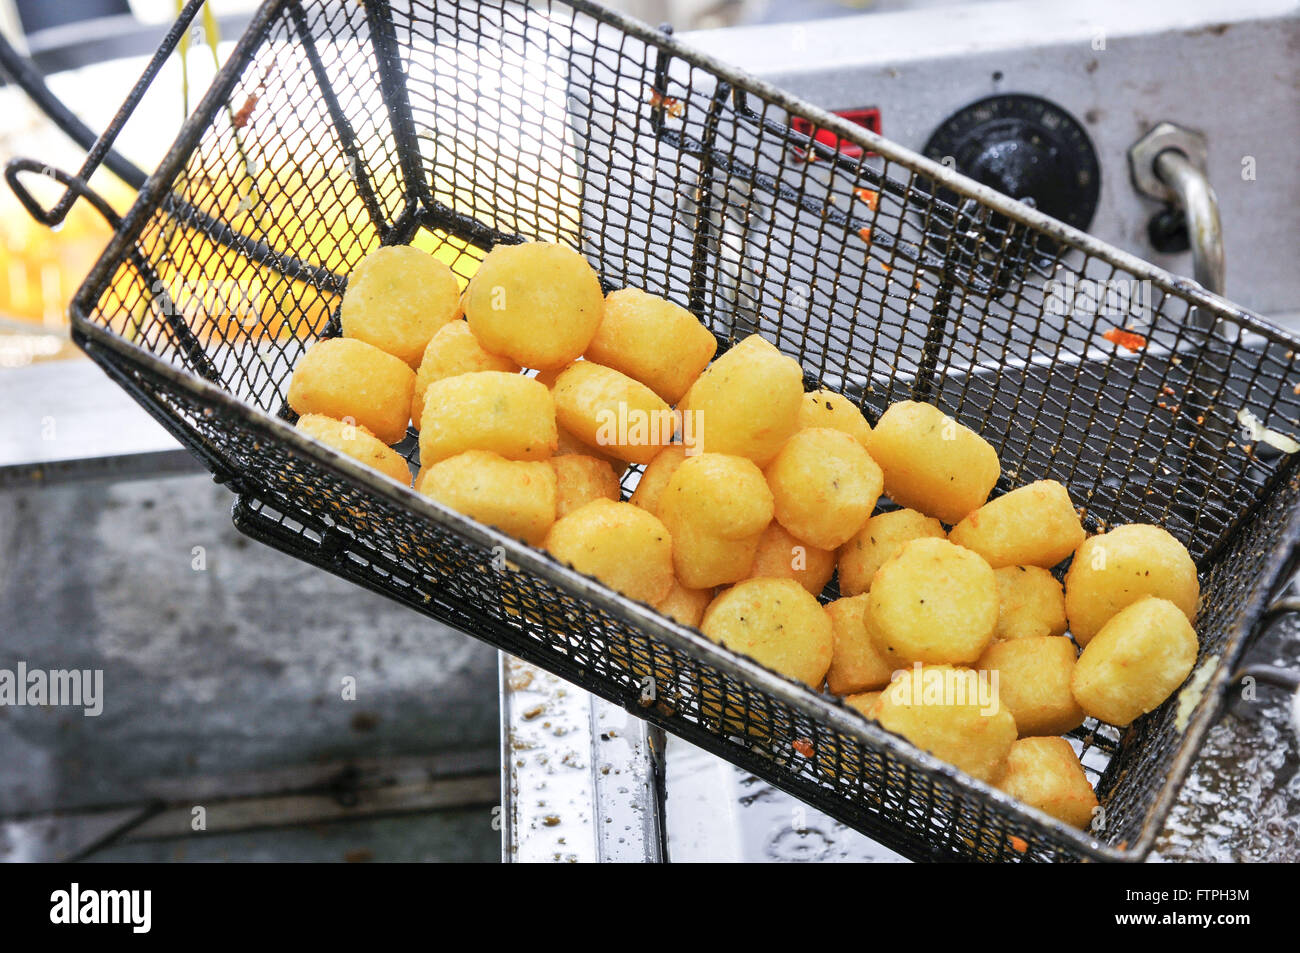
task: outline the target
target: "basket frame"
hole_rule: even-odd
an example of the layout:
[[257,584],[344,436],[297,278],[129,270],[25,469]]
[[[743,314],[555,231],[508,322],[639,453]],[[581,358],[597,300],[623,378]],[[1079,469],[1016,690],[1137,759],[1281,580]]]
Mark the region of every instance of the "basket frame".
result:
[[[1291,510],[1277,543],[1260,561],[1261,584],[1224,640],[1222,655],[1187,727],[1167,776],[1147,810],[1137,839],[1122,846],[1107,844],[1030,807],[918,749],[838,703],[711,642],[697,631],[683,626],[573,570],[545,554],[447,508],[300,434],[294,427],[194,373],[179,368],[94,322],[92,315],[104,288],[130,253],[149,218],[161,209],[175,180],[219,110],[223,108],[269,24],[298,0],[266,0],[115,232],[70,304],[74,341],[239,497],[235,507],[236,525],[249,535],[303,558],[301,549],[285,548],[249,501],[265,502],[241,475],[230,471],[199,435],[175,418],[135,381],[140,374],[240,422],[241,426],[312,461],[319,468],[484,550],[503,549],[511,562],[543,581],[636,626],[639,630],[725,674],[750,683],[795,710],[910,767],[1023,820],[1079,859],[1136,863],[1147,856],[1207,733],[1222,710],[1225,690],[1273,592],[1295,567],[1295,549],[1300,540],[1300,508]],[[978,183],[950,169],[696,51],[671,36],[587,0],[555,1],[615,26],[671,58],[679,58],[716,74],[721,80],[812,120],[820,127],[918,173],[1015,221],[1145,280],[1164,291],[1276,343],[1300,345],[1300,340],[1246,309]],[[584,688],[755,773],[913,859],[944,859],[953,855],[884,824],[862,824],[859,817],[784,774],[772,771],[771,759],[744,744],[630,703],[626,693],[584,682]],[[393,598],[399,597],[361,574],[345,571],[339,555],[348,543],[336,540],[332,555],[324,552],[318,565]],[[523,642],[506,649],[567,678],[556,658]],[[1295,458],[1276,471],[1253,509],[1237,518],[1243,524],[1298,467]],[[417,227],[421,199],[408,193],[406,208],[391,225],[392,234]],[[387,0],[366,0],[367,11],[382,19],[391,14]],[[1234,538],[1235,525],[1224,531],[1224,541]],[[505,640],[487,640],[501,648]]]

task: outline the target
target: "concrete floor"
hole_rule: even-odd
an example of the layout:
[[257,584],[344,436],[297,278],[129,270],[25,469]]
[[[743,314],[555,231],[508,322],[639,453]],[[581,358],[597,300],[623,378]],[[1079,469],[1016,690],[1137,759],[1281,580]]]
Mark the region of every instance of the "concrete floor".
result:
[[[366,759],[438,754],[494,766],[497,737],[496,653],[485,645],[238,535],[229,522],[231,495],[202,475],[146,481],[84,483],[0,492],[0,668],[103,669],[104,706],[98,718],[70,708],[0,707],[0,818],[136,804],[165,791],[185,793],[188,778],[218,796],[227,778],[232,792],[247,793],[247,776]],[[120,848],[104,856],[136,857],[341,859],[347,851],[367,851],[377,859],[494,859],[500,849],[487,806],[378,820],[195,838]],[[343,685],[355,678],[356,700],[344,700]]]

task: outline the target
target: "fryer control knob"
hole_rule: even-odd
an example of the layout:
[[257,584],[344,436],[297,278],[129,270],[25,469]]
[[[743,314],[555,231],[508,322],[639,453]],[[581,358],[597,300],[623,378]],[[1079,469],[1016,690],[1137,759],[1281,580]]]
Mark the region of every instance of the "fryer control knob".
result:
[[1084,231],[1089,227],[1099,202],[1100,170],[1096,152],[1083,126],[1062,108],[1042,98],[1024,94],[1002,94],[973,102],[945,120],[931,135],[923,154],[1017,200],[1030,200],[1038,209]]

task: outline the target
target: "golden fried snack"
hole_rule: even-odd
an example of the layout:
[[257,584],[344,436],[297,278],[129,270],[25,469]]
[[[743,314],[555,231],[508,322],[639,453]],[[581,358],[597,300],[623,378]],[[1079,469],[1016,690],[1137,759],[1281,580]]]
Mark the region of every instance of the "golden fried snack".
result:
[[1147,595],[1168,599],[1180,608],[1190,622],[1195,620],[1199,598],[1199,585],[1195,565],[1185,547],[1164,529],[1146,524],[1128,524],[1088,539],[1078,548],[1065,579],[1065,603],[1071,634],[1081,646],[1086,645],[1109,619],[1125,607]]
[[875,575],[870,592],[867,620],[878,649],[891,667],[898,668],[917,662],[929,664],[971,664],[978,659],[992,639],[998,616],[997,587],[992,569],[977,555],[943,539],[921,538],[906,543]]
[[995,783],[1001,790],[1063,822],[1085,830],[1089,827],[1098,801],[1077,756],[1067,740],[1057,737],[1025,737],[1016,741],[1011,747],[1004,770]]
[[555,519],[557,493],[555,473],[546,461],[534,462],[508,460],[494,453],[481,450],[471,450],[425,466],[414,489],[454,510],[534,545],[541,543]]
[[868,630],[866,615],[869,611],[869,597],[865,595],[837,599],[825,607],[832,623],[833,645],[832,659],[827,675],[827,688],[836,695],[851,695],[882,688],[890,682],[894,667],[883,658]]
[[685,587],[680,581],[675,579],[668,595],[657,604],[656,608],[663,614],[686,626],[698,628],[705,612],[713,597],[713,591],[709,589],[693,589]]
[[876,720],[880,701],[883,691],[872,691],[845,696],[843,702],[870,720]]
[[994,571],[998,591],[999,615],[994,640],[1008,640],[1047,636],[1063,636],[1067,628],[1064,593],[1060,584],[1047,570],[1034,566],[1007,566]]
[[620,480],[627,469],[628,464],[624,461],[605,454],[594,448],[589,446],[557,424],[557,445],[553,456],[575,455],[590,456],[606,462]]
[[579,571],[595,577],[610,587],[630,598],[653,605],[665,598],[673,587],[672,541],[666,528],[656,517],[631,504],[600,499],[591,502],[557,520],[546,535],[543,548]]
[[760,534],[733,539],[721,536],[690,521],[676,523],[677,530],[671,530],[676,518],[661,509],[661,516],[672,532],[674,547],[674,564],[677,575],[686,584],[694,588],[713,588],[751,577],[750,573],[757,551]]
[[621,490],[618,478],[610,464],[603,459],[577,454],[569,454],[552,457],[549,462],[557,476],[557,520],[582,506],[597,499],[605,499],[616,502],[620,500]]
[[792,578],[815,596],[820,594],[832,577],[835,567],[834,553],[805,543],[795,538],[775,520],[762,534],[749,576],[753,578]]
[[562,245],[546,243],[528,243],[516,245],[497,245],[484,259],[466,291],[465,312],[469,326],[486,351],[509,358],[522,366],[542,370],[558,368],[580,357],[602,321],[605,300],[596,273],[579,253]]
[[377,249],[364,257],[350,273],[340,312],[342,336],[363,341],[399,358],[413,368],[419,365],[426,346],[435,333],[454,318],[459,308],[460,291],[455,276],[447,265],[430,254],[410,246],[385,246]]
[[635,288],[625,288],[610,293],[605,300],[604,316],[586,351],[587,359],[619,371],[647,386],[668,404],[677,403],[713,357],[718,345],[714,335],[689,311],[663,298]]
[[866,449],[871,435],[871,428],[859,408],[849,399],[833,391],[822,389],[804,394],[797,419],[798,429],[827,428],[839,430],[853,437]]
[[631,463],[648,464],[669,444],[675,431],[676,419],[668,405],[646,386],[617,371],[591,361],[574,362],[558,376],[553,391],[558,422],[567,431],[589,446],[603,453]]
[[1181,607],[1166,599],[1146,595],[1111,617],[1083,650],[1075,666],[1072,681],[1072,689],[1075,699],[1086,714],[1122,728],[1162,704],[1186,680],[1195,663],[1198,647],[1197,638]]
[[337,420],[317,414],[304,414],[297,422],[297,429],[348,456],[386,475],[404,485],[410,486],[411,474],[407,462],[395,451],[383,443],[362,426]]
[[1071,555],[1084,540],[1086,534],[1066,488],[1055,480],[1041,480],[1016,489],[985,504],[965,517],[949,534],[950,540],[983,556],[993,568],[1021,565],[1050,569]]
[[1012,713],[1021,736],[1058,735],[1067,733],[1083,724],[1084,713],[1072,697],[1071,680],[1078,650],[1070,639],[1059,636],[1043,636],[992,643],[975,664],[976,670],[998,674],[997,690],[1001,701]]
[[838,551],[839,590],[846,595],[856,595],[869,591],[875,573],[904,543],[921,538],[945,539],[946,534],[939,520],[910,509],[901,509],[872,516]]
[[980,780],[990,782],[1002,772],[1017,734],[1014,718],[1006,707],[1001,704],[990,681],[972,670],[945,665],[928,665],[904,670],[884,689],[875,709],[875,716],[880,725]]
[[410,418],[418,430],[423,410],[425,393],[429,385],[436,381],[472,372],[492,370],[516,374],[520,369],[516,362],[488,353],[482,348],[464,320],[454,320],[444,325],[433,335],[425,349],[417,373]]
[[426,465],[472,449],[489,451],[512,460],[546,460],[553,454],[558,442],[553,399],[544,386],[525,376],[497,371],[478,371],[433,382],[426,391],[419,439],[421,462]]
[[719,595],[706,610],[700,630],[713,641],[750,657],[785,676],[815,688],[820,687],[830,663],[832,650],[831,620],[817,600],[792,579],[751,579],[739,583]]
[[776,520],[797,538],[825,550],[836,550],[862,528],[874,509],[883,488],[883,478],[880,469],[856,440],[842,431],[826,428],[809,428],[797,432],[788,440],[764,471],[774,497]]
[[694,427],[699,447],[708,452],[748,457],[760,466],[766,466],[798,427],[799,408],[803,398],[802,371],[797,362],[781,353],[775,346],[756,334],[742,340],[705,370],[691,387],[678,408],[685,414],[694,415],[694,424],[683,423],[683,430]]
[[318,340],[299,359],[294,369],[287,396],[290,407],[300,415],[317,414],[345,421],[352,420],[367,429],[385,444],[396,444],[405,438],[416,374],[404,361],[363,341],[347,338]]
[[657,513],[660,498],[670,479],[687,455],[682,445],[671,445],[662,449],[645,468],[629,501],[653,513]]
[[763,532],[773,518],[773,499],[760,470],[747,458],[705,452],[685,459],[673,474],[659,501],[658,514],[672,535],[674,562],[678,578],[688,587],[702,589],[738,581],[748,577]]
[[880,418],[872,432],[868,451],[883,471],[885,493],[896,503],[953,524],[985,503],[1000,474],[1000,465],[993,447],[975,432],[961,425],[932,405],[911,401],[903,401],[891,405]]

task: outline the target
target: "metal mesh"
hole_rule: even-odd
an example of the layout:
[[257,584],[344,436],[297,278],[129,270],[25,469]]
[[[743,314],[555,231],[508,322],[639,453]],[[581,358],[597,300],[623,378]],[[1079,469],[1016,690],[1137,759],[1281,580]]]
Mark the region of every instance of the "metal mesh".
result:
[[[1279,431],[1300,431],[1293,340],[1250,314],[881,140],[681,48],[672,39],[583,2],[272,2],[263,8],[74,302],[75,333],[85,348],[241,495],[235,518],[244,531],[523,657],[731,759],[909,856],[995,859],[1140,858],[1147,850],[1179,779],[1217,708],[1218,691],[1297,535],[1289,468],[1278,454],[1243,444],[1236,417],[1242,409]],[[312,339],[337,332],[337,308],[348,270],[379,243],[413,242],[439,256],[465,281],[493,244],[536,238],[580,247],[610,288],[636,284],[691,308],[726,346],[756,330],[802,364],[807,383],[848,394],[872,421],[894,399],[932,401],[991,441],[1003,462],[1002,490],[1041,477],[1065,482],[1092,529],[1134,520],[1162,524],[1188,545],[1203,572],[1202,658],[1220,657],[1216,680],[1184,733],[1168,705],[1124,732],[1088,725],[1074,739],[1106,809],[1104,827],[1082,835],[968,779],[840,706],[726,651],[510,539],[472,523],[302,438],[279,421],[293,364]],[[811,139],[822,128],[867,147],[854,159]],[[790,130],[794,116],[812,121],[808,136]],[[414,439],[398,447],[416,465]]]

